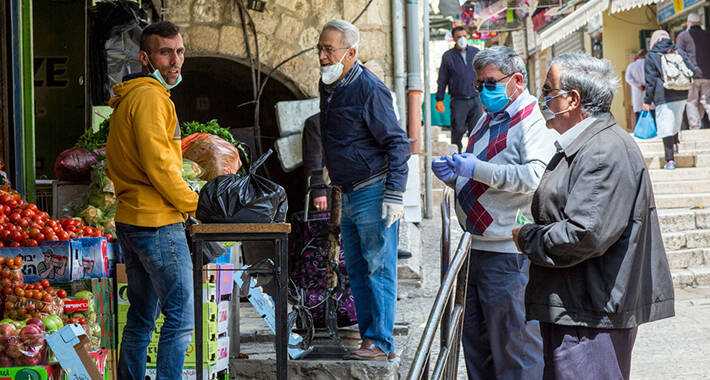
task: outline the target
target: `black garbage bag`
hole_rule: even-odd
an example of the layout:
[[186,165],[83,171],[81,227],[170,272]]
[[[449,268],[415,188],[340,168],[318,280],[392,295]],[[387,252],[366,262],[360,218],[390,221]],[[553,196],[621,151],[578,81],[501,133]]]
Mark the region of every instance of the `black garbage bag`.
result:
[[261,223],[284,222],[288,207],[286,193],[283,187],[272,181],[257,174],[256,171],[272,153],[270,149],[251,165],[247,174],[233,174],[218,176],[204,185],[200,192],[196,217],[203,223]]

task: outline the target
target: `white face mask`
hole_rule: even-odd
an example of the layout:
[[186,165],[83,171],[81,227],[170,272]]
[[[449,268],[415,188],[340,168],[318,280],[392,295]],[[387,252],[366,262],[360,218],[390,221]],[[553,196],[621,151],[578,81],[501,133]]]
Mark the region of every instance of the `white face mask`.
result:
[[466,37],[462,36],[456,42],[457,47],[462,50],[466,48],[468,44]]
[[171,85],[166,81],[158,69],[156,69],[146,54],[146,57],[149,64],[154,71],[149,74],[161,83],[161,85],[169,91],[181,83],[182,79],[182,77],[180,73],[177,78],[175,83]]
[[561,91],[560,93],[554,96],[545,98],[541,107],[541,111],[545,120],[549,122],[556,118],[558,115],[563,114],[570,111],[572,109],[569,107],[565,110],[557,112],[552,111],[547,104],[552,100],[560,96],[568,94],[566,91]]
[[325,66],[321,66],[320,70],[321,72],[321,80],[324,84],[329,85],[335,83],[339,79],[342,74],[344,67],[342,62],[347,54],[347,52],[341,58],[338,63]]

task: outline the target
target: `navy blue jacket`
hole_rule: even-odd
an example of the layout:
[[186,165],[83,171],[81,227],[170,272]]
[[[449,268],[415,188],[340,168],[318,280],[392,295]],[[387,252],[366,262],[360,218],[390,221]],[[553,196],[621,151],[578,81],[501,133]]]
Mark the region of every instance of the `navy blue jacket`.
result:
[[476,47],[467,46],[466,51],[466,61],[465,63],[460,51],[454,47],[444,53],[438,75],[436,101],[444,100],[447,85],[452,98],[468,98],[480,96],[475,88],[476,74],[472,63],[475,56],[479,51]]
[[321,82],[320,87],[320,112],[321,133],[325,155],[325,161],[332,182],[347,192],[352,191],[355,186],[372,178],[386,173],[385,189],[391,192],[404,192],[408,170],[407,162],[410,155],[410,142],[397,120],[390,91],[379,78],[360,64],[361,71],[358,76],[347,84],[341,84],[331,91]]

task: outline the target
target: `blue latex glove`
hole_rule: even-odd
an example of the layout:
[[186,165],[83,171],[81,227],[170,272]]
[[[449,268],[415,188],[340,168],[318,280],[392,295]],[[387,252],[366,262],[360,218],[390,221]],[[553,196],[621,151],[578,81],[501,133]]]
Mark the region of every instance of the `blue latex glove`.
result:
[[456,175],[471,178],[474,176],[475,169],[476,165],[479,160],[474,154],[470,153],[461,153],[459,154],[454,154],[452,157],[453,165],[453,171]]
[[437,177],[438,178],[445,183],[449,183],[454,182],[457,176],[452,169],[453,162],[450,157],[446,156],[442,156],[432,161],[432,170]]

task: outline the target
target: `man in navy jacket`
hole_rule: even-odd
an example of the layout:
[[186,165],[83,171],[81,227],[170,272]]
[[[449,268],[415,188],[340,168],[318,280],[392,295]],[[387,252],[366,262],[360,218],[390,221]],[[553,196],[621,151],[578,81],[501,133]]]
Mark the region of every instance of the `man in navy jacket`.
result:
[[397,289],[397,271],[398,221],[403,215],[403,194],[405,190],[408,168],[407,163],[410,153],[410,142],[398,122],[390,92],[380,79],[357,61],[358,29],[350,23],[342,20],[334,20],[327,23],[322,30],[317,47],[321,69],[320,94],[320,125],[326,165],[333,184],[342,188],[341,234],[346,265],[350,278],[350,284],[355,301],[362,344],[350,357],[361,360],[385,360],[393,358],[395,348],[393,335]]
[[459,26],[452,29],[452,36],[456,43],[455,47],[444,53],[439,71],[435,110],[441,113],[445,111],[444,101],[447,85],[451,96],[451,143],[458,146],[458,151],[462,152],[462,137],[473,128],[477,121],[483,114],[478,92],[475,87],[476,75],[472,62],[479,50],[467,44],[468,34],[464,27]]

